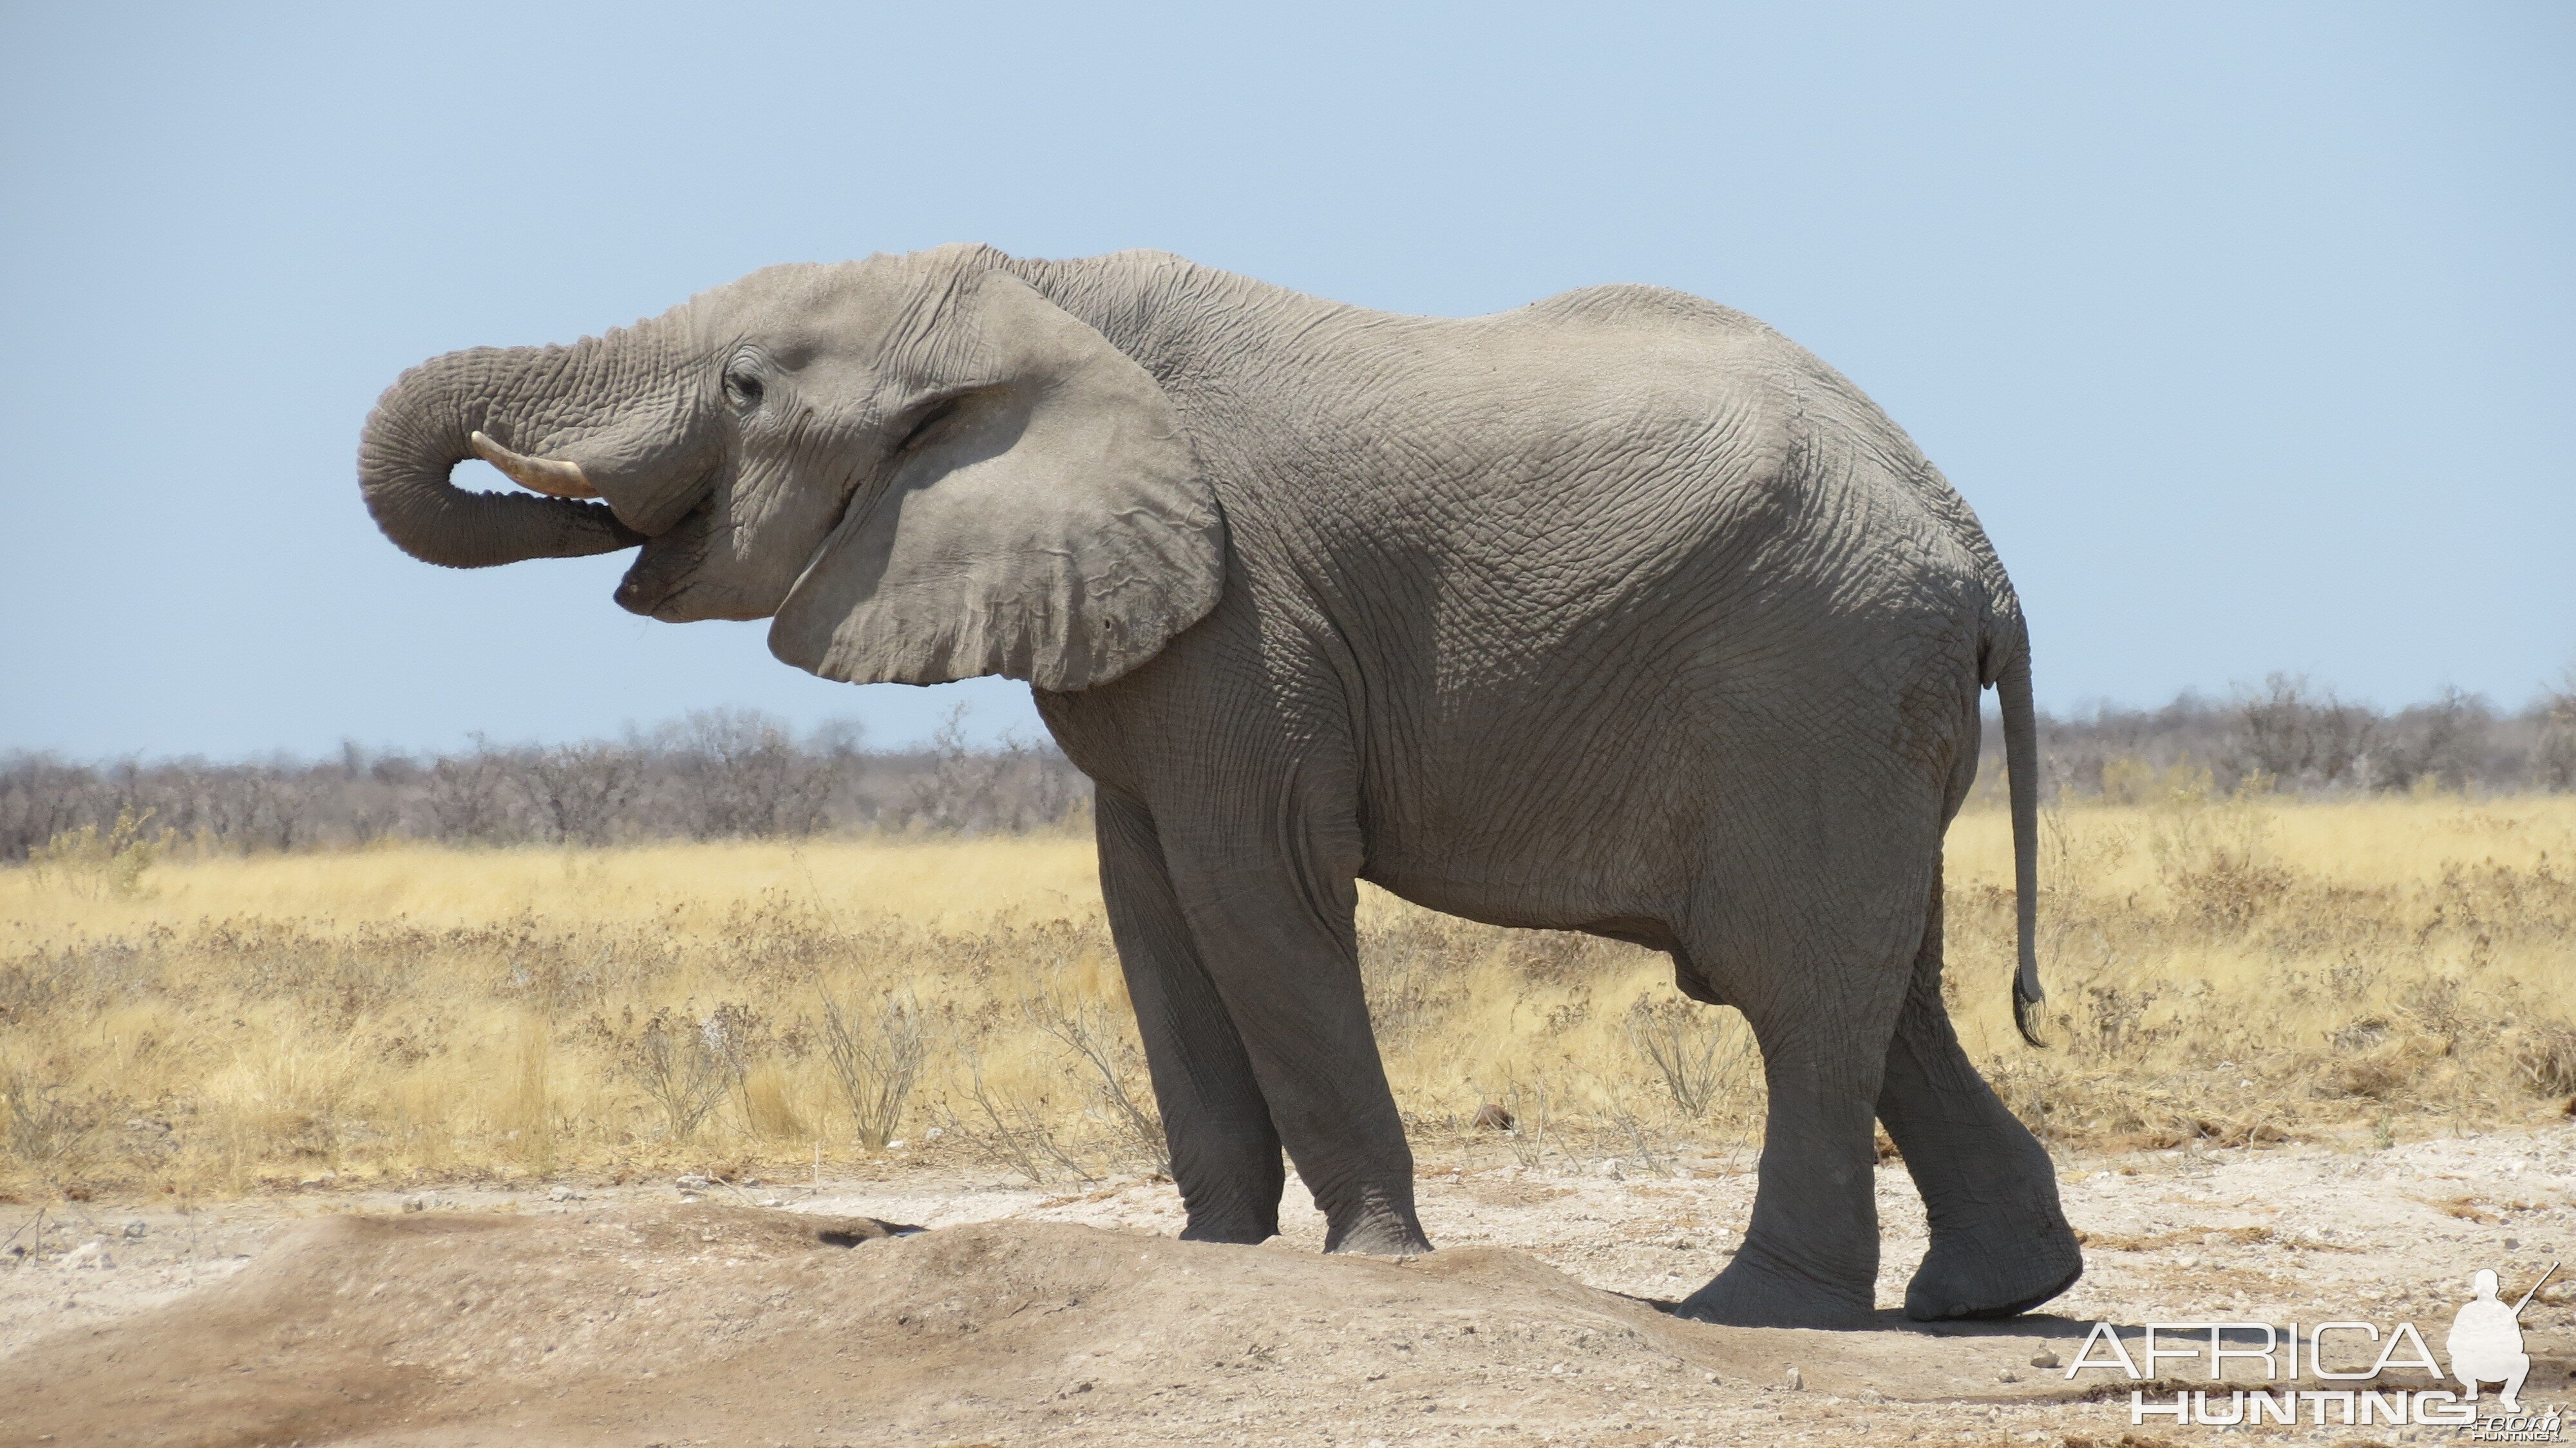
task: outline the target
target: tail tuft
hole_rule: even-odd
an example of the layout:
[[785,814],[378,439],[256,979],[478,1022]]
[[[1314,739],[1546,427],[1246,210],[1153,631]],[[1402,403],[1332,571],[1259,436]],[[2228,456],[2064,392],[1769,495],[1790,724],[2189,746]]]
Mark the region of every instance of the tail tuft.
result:
[[[2044,993],[2039,992],[2034,974],[2028,971],[2016,975],[2012,996],[2014,1022],[2019,1033],[2026,1043],[2035,1048],[2046,1049],[2048,1044],[2038,1033],[2033,1009],[2044,999]],[[2029,977],[2026,995],[2025,976]]]

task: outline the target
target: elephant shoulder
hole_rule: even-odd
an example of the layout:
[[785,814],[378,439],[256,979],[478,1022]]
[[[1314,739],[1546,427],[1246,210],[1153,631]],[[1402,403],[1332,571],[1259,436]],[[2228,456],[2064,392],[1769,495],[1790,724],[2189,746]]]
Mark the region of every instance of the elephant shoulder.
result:
[[1513,314],[1534,321],[1601,324],[1691,331],[1714,330],[1740,335],[1768,335],[1772,329],[1749,315],[1685,291],[1645,284],[1611,284],[1574,289],[1540,300]]

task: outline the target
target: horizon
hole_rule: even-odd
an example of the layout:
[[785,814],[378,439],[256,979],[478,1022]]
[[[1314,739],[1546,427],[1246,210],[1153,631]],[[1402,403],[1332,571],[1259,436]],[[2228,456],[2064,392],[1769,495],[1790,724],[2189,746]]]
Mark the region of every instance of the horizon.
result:
[[[569,737],[498,738],[481,729],[450,745],[404,746],[347,738],[312,749],[277,747],[226,754],[192,752],[74,755],[60,749],[0,747],[0,768],[31,760],[49,760],[75,768],[184,766],[319,767],[353,751],[369,760],[440,759],[484,753],[515,753],[605,744],[648,751],[667,748],[700,715],[729,713],[778,728],[799,750],[845,749],[856,754],[894,756],[935,753],[953,743],[980,754],[1020,748],[1057,749],[1042,725],[1032,730],[1015,723],[987,727],[970,706],[952,709],[930,733],[879,738],[858,715],[827,715],[807,726],[770,711],[722,706],[623,724],[614,731]],[[2452,702],[2446,691],[2391,706],[2343,694],[2324,681],[2276,673],[2261,681],[2234,680],[2223,693],[2186,687],[2162,702],[2086,699],[2064,709],[2038,708],[2041,727],[2088,728],[2182,712],[2207,722],[2241,714],[2275,678],[2315,691],[2313,702],[2357,706],[2388,722]],[[2487,712],[2493,722],[2542,721],[2554,710],[2576,707],[2576,669],[2569,669],[2554,683],[2545,682],[2520,701],[2460,690],[2459,701]],[[2000,751],[1999,715],[1989,689],[1980,710],[1983,752]],[[940,736],[951,725],[957,730],[953,741]]]

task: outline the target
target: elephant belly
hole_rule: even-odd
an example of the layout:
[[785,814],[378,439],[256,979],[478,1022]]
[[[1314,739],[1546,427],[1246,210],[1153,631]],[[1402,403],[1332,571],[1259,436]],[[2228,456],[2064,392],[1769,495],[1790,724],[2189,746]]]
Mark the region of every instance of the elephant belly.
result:
[[1953,760],[1976,745],[1975,625],[1932,606],[1894,619],[1879,611],[1806,614],[1795,649],[1775,642],[1775,628],[1704,625],[1705,648],[1674,648],[1674,631],[1641,630],[1654,646],[1582,649],[1526,670],[1395,703],[1363,730],[1365,878],[1424,906],[1503,926],[1581,930],[1669,951],[1698,939],[1712,903],[1747,888],[1783,850],[1845,860],[1867,857],[1901,873],[1936,855]]
[[1473,726],[1459,720],[1447,738],[1369,751],[1370,775],[1364,807],[1365,878],[1416,904],[1488,923],[1515,927],[1586,930],[1670,950],[1697,883],[1698,836],[1709,825],[1714,778],[1701,741],[1679,731],[1611,747],[1615,720],[1595,717],[1523,718],[1507,710],[1479,709]]

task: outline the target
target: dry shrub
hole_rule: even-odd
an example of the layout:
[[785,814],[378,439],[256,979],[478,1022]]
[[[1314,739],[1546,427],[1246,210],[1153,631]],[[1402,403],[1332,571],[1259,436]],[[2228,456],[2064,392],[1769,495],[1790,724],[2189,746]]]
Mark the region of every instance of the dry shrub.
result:
[[93,898],[134,896],[145,892],[144,875],[174,841],[174,832],[165,828],[157,834],[145,833],[154,813],[125,805],[103,832],[95,822],[57,833],[28,852],[27,867],[35,879],[58,878],[69,889]]
[[1030,1023],[1078,1062],[1093,1099],[1088,1113],[1092,1121],[1105,1127],[1115,1154],[1168,1177],[1171,1167],[1164,1129],[1147,1075],[1142,1047],[1124,1001],[1050,990],[1032,997],[1022,1007]]
[[988,1164],[1040,1185],[1065,1177],[1088,1184],[1097,1177],[1082,1155],[1069,1150],[1044,1097],[995,1087],[988,1078],[981,1053],[967,1047],[960,1053],[967,1080],[942,1108],[946,1129]]
[[660,1109],[666,1130],[672,1139],[686,1140],[721,1102],[744,1071],[742,1044],[729,1033],[722,1012],[692,1022],[687,1015],[664,1008],[656,1010],[623,1039],[625,1069]]
[[893,1140],[928,1053],[929,1043],[918,1001],[888,991],[867,1008],[845,1008],[828,994],[822,996],[826,1050],[860,1144],[871,1150],[882,1150]]
[[2355,1097],[2385,1100],[2394,1097],[2421,1078],[2427,1053],[2418,1042],[2399,1042],[2351,1055],[2323,1067],[2322,1093],[2330,1096]]
[[2290,903],[2295,878],[2288,870],[2219,852],[2198,868],[2178,869],[2171,876],[2170,885],[2178,904],[2207,926],[2220,931],[2243,931],[2274,909]]
[[1536,1168],[1545,1164],[1554,1119],[1553,1104],[1547,1083],[1542,1079],[1525,1085],[1518,1081],[1508,1081],[1502,1093],[1504,1098],[1503,1115],[1511,1124],[1506,1128],[1514,1158],[1525,1168]]
[[58,1168],[75,1160],[103,1123],[107,1107],[98,1094],[76,1088],[0,1056],[0,1133],[10,1156],[38,1169]]
[[2511,1052],[2513,1062],[2534,1092],[2544,1095],[2576,1095],[2576,1027],[2564,1022],[2545,1021],[2523,1027],[2516,1033]]
[[1630,1005],[1625,1024],[1630,1043],[1661,1079],[1674,1109],[1685,1119],[1696,1121],[1740,1084],[1751,1062],[1752,1044],[1738,1017],[1723,1017],[1716,1011],[1683,999],[1641,996]]

